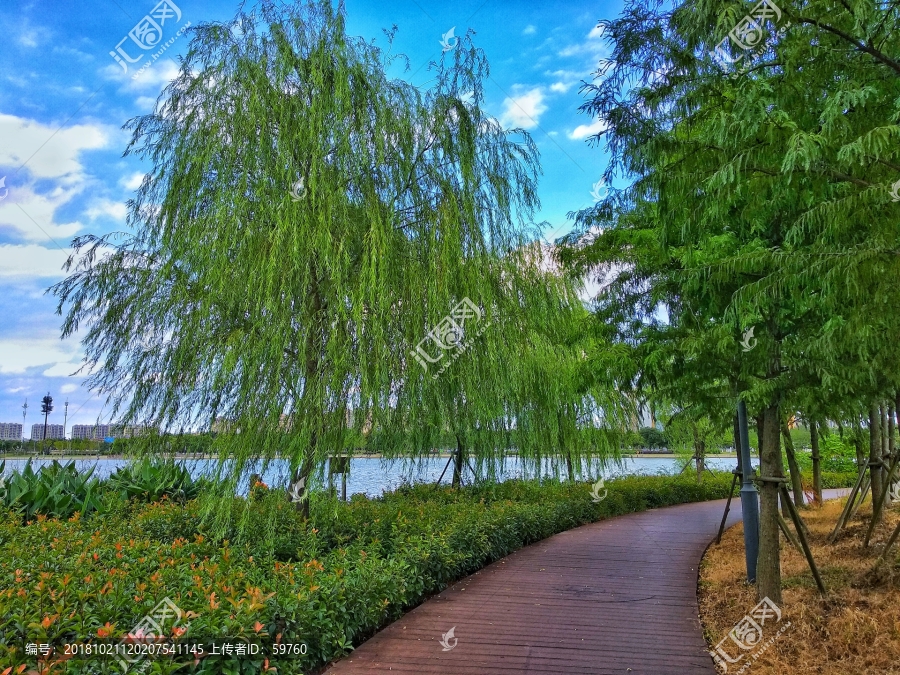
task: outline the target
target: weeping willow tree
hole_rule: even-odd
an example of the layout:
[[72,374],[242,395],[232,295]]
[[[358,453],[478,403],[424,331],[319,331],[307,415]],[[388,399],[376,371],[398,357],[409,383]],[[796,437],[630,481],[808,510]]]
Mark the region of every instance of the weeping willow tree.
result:
[[[87,384],[107,394],[115,416],[164,428],[208,428],[217,417],[227,419],[230,432],[218,435],[214,444],[222,489],[235,490],[251,468],[265,470],[275,458],[287,458],[287,479],[306,488],[320,478],[328,456],[345,450],[349,427],[394,430],[392,456],[422,457],[437,434],[448,428],[480,455],[494,459],[513,442],[523,456],[535,456],[543,434],[518,423],[528,408],[514,395],[523,379],[519,361],[549,327],[567,321],[577,303],[563,288],[538,285],[526,253],[539,228],[533,224],[539,166],[536,147],[524,131],[507,131],[482,111],[486,59],[467,35],[436,69],[434,84],[426,92],[386,74],[395,59],[367,41],[346,36],[344,11],[320,2],[294,6],[266,2],[228,22],[197,25],[179,73],[162,94],[154,112],[129,122],[133,137],[127,150],[152,164],[129,209],[130,233],[76,238],[67,271],[75,271],[55,287],[65,337],[90,324],[83,342],[92,371]],[[563,394],[572,406],[577,398],[570,386],[551,386],[533,392],[535,397]],[[472,345],[450,363],[449,348],[464,337]],[[576,452],[605,453],[609,444],[590,443]]]

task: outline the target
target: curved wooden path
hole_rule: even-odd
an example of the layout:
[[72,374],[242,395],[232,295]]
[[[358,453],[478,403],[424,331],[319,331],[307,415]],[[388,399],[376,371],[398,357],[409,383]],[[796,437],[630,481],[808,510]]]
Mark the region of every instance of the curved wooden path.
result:
[[[617,517],[569,530],[520,550],[453,585],[403,616],[324,672],[328,675],[383,673],[418,675],[614,675],[713,675],[717,674],[702,634],[697,601],[698,566],[704,552],[716,534],[725,504],[723,500],[675,506]],[[727,526],[740,521],[740,501],[734,499]],[[440,642],[452,627],[456,638]]]

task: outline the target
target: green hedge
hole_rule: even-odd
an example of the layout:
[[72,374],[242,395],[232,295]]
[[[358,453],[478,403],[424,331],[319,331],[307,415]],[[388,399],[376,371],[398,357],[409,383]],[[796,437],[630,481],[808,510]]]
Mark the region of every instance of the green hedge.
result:
[[[693,477],[633,476],[608,481],[606,499],[594,504],[588,484],[516,481],[454,490],[429,486],[406,487],[376,500],[355,496],[348,504],[325,499],[314,502],[310,524],[303,523],[280,491],[267,491],[249,504],[240,498],[221,506],[235,516],[228,541],[215,542],[203,529],[198,502],[122,503],[118,509],[83,519],[58,520],[42,518],[25,526],[15,513],[0,514],[0,673],[8,666],[35,665],[34,657],[23,655],[23,639],[40,643],[108,635],[121,637],[166,596],[191,616],[187,637],[225,636],[255,640],[281,634],[283,641],[307,643],[306,655],[269,662],[281,673],[304,673],[346,653],[381,627],[456,580],[524,546],[578,525],[651,507],[726,497],[732,475],[710,475],[699,486]],[[261,672],[262,657],[231,662],[205,660],[177,672]],[[101,673],[115,662],[96,659],[67,660],[65,673]],[[157,660],[154,672],[170,672],[178,663]]]

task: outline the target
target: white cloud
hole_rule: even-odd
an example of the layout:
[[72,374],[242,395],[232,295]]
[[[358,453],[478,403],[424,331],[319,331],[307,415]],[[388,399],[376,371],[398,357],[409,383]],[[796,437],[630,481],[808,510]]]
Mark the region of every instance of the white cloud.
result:
[[530,35],[536,33],[536,27],[533,25],[528,25],[522,32],[523,35]]
[[80,368],[85,364],[79,361],[70,361],[68,362],[59,362],[42,372],[42,375],[46,377],[67,377],[71,376]]
[[54,220],[56,210],[82,191],[83,185],[69,188],[57,187],[46,194],[38,194],[28,185],[20,186],[12,185],[7,180],[8,197],[0,202],[0,226],[11,226],[21,237],[28,241],[47,241],[48,237],[62,246],[83,227],[78,221],[56,224]]
[[573,83],[555,82],[550,86],[550,90],[554,92],[560,93],[564,93],[570,89]]
[[68,375],[78,369],[82,365],[76,359],[79,346],[75,340],[63,342],[58,338],[37,338],[30,336],[17,339],[0,339],[0,373],[23,373],[30,368],[42,366],[50,366],[44,373],[45,376],[61,376]]
[[95,125],[79,125],[61,128],[10,115],[0,114],[0,138],[4,139],[0,147],[0,166],[19,166],[24,163],[29,172],[37,178],[72,178],[81,174],[82,166],[78,158],[81,151],[106,147],[110,137],[102,127]]
[[145,70],[134,80],[129,79],[132,88],[152,89],[161,89],[167,85],[178,76],[180,70],[176,62],[171,59],[167,59],[158,61]]
[[600,26],[595,26],[588,34],[585,41],[579,44],[569,45],[558,52],[559,56],[565,57],[581,55],[588,55],[592,60],[596,60],[607,55],[608,51],[608,47],[602,37],[605,29]]
[[38,45],[37,38],[37,32],[34,30],[27,30],[27,29],[20,32],[18,36],[18,40],[19,44],[29,47],[34,47]]
[[133,191],[140,187],[141,184],[145,175],[143,172],[137,172],[122,178],[119,182],[120,185],[129,191]]
[[70,252],[55,247],[49,248],[33,244],[28,245],[0,245],[0,278],[9,277],[61,277],[65,274],[61,269]]
[[568,134],[568,138],[575,140],[583,139],[597,134],[603,131],[607,128],[607,123],[601,120],[597,120],[589,125],[578,125],[572,132]]
[[547,106],[543,103],[544,95],[540,88],[534,88],[524,93],[513,97],[507,97],[504,101],[505,109],[500,118],[501,123],[505,128],[513,127],[527,129],[537,126],[540,116],[547,110]]
[[80,386],[73,384],[66,384],[61,387],[61,392],[64,394],[71,393],[78,390]]
[[86,212],[87,216],[93,220],[103,216],[107,216],[116,220],[124,221],[127,215],[127,205],[123,202],[116,202],[106,199],[102,199],[93,203]]
[[[123,71],[120,65],[114,62],[110,56],[110,63],[101,69],[101,74],[108,80],[112,80],[123,84],[128,89],[134,91],[153,89],[159,91],[178,75],[180,69],[176,62],[171,58],[162,57],[143,71],[139,70],[146,61],[142,60],[134,64],[130,64],[127,72]],[[171,47],[176,47],[177,43]],[[131,79],[136,75],[135,79]]]

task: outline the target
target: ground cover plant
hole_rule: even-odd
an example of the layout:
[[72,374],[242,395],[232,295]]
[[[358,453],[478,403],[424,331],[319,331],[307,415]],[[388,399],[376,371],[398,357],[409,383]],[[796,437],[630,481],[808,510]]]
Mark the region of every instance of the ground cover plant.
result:
[[[649,508],[727,496],[730,475],[705,476],[700,485],[693,476],[632,476],[607,481],[605,499],[594,503],[590,483],[517,481],[452,489],[427,485],[405,487],[376,500],[356,495],[347,503],[324,497],[313,501],[310,520],[305,522],[280,490],[255,490],[249,504],[240,497],[222,505],[233,516],[225,539],[216,540],[205,530],[198,499],[178,503],[168,498],[149,504],[132,500],[84,518],[78,513],[66,519],[38,516],[24,524],[18,512],[5,511],[0,522],[0,673],[39,672],[94,673],[112,665],[113,661],[25,657],[24,642],[48,643],[76,639],[125,636],[161,599],[168,597],[185,613],[184,638],[228,637],[265,643],[276,639],[306,644],[306,653],[284,658],[202,661],[184,666],[179,672],[260,672],[270,667],[285,673],[308,672],[340,656],[388,622],[452,582],[521,547],[567,529],[607,517]],[[154,661],[155,672],[172,672],[176,661]]]

